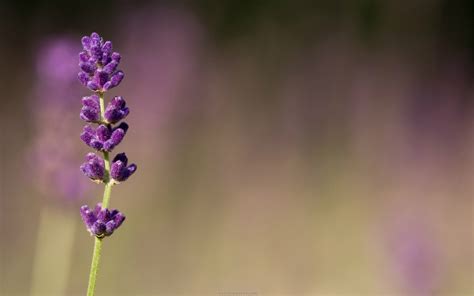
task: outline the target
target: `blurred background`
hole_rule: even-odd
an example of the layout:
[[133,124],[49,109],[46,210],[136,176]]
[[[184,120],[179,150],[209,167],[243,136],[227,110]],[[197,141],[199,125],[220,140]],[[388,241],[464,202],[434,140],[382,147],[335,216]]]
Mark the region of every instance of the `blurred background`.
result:
[[79,167],[88,149],[79,138],[83,123],[79,118],[82,97],[91,93],[77,81],[77,55],[81,48],[80,38],[95,31],[114,43],[114,49],[123,55],[121,67],[127,75],[121,85],[107,95],[123,95],[131,110],[128,135],[115,152],[126,151],[131,161],[138,164],[138,171],[130,180],[113,188],[111,206],[124,212],[128,218],[121,228],[105,241],[96,295],[474,295],[473,201],[474,191],[474,5],[472,1],[425,0],[287,1],[274,0],[132,1],[2,1],[0,5],[0,80],[2,116],[0,206],[0,295],[85,295],[93,243],[80,218],[79,206],[100,201],[103,188],[82,177]]

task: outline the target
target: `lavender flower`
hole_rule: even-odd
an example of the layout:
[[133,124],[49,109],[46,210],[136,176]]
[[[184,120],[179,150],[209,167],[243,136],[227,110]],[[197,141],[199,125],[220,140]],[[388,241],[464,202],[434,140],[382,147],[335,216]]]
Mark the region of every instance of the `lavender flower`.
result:
[[109,41],[104,42],[102,38],[96,33],[92,33],[90,37],[85,35],[82,39],[83,50],[79,55],[79,66],[81,70],[78,75],[78,77],[82,84],[90,89],[90,90],[98,92],[104,92],[119,85],[125,75],[121,70],[117,70],[121,58],[120,54],[116,52],[112,52],[112,43]]
[[88,153],[86,156],[86,162],[82,164],[80,168],[84,174],[92,180],[98,183],[102,182],[104,181],[105,171],[105,167],[104,160],[95,154],[93,153]]
[[120,227],[122,223],[125,219],[125,217],[122,213],[115,209],[111,211],[107,209],[102,207],[101,203],[98,203],[92,212],[87,205],[82,206],[80,210],[81,216],[85,224],[87,229],[91,235],[99,238],[103,238],[105,236],[110,236],[116,229]]
[[79,116],[86,122],[100,124],[96,129],[91,124],[84,127],[80,137],[84,143],[94,149],[104,153],[104,160],[91,152],[86,157],[86,162],[80,167],[84,174],[95,182],[118,183],[127,180],[136,170],[136,164],[127,166],[128,160],[124,153],[117,155],[114,159],[110,172],[106,172],[105,168],[109,158],[108,153],[121,143],[128,129],[128,125],[124,121],[116,127],[111,126],[122,120],[129,114],[129,110],[124,99],[120,96],[113,97],[104,110],[103,97],[106,90],[118,85],[123,77],[123,73],[116,70],[120,60],[120,54],[112,51],[112,44],[109,40],[105,42],[96,32],[82,38],[83,51],[79,55],[81,72],[79,74],[79,78],[84,85],[97,93],[82,98],[82,108]]
[[102,203],[97,205],[92,212],[87,205],[81,207],[80,213],[87,229],[91,234],[96,237],[91,268],[87,296],[93,296],[103,238],[110,235],[124,222],[125,216],[117,210],[109,211],[108,207],[112,186],[126,180],[135,172],[137,167],[133,164],[128,166],[128,160],[124,153],[117,154],[111,164],[109,160],[109,154],[115,147],[121,143],[128,129],[128,125],[124,121],[116,127],[112,126],[130,114],[123,97],[114,97],[104,109],[104,93],[111,88],[119,85],[124,76],[123,71],[117,70],[120,60],[120,54],[112,51],[112,45],[110,41],[103,42],[102,38],[96,33],[92,33],[90,37],[86,36],[82,38],[83,51],[79,54],[81,72],[77,75],[81,83],[97,94],[83,98],[80,116],[86,122],[99,124],[96,128],[89,124],[84,127],[80,137],[86,144],[94,149],[103,153],[103,159],[92,152],[86,155],[86,162],[79,167],[85,175],[95,182],[105,184],[104,194]]
[[128,159],[125,153],[120,153],[115,156],[115,157],[111,166],[111,176],[115,181],[117,183],[122,182],[128,179],[136,170],[136,165],[134,164],[127,166],[128,162]]
[[95,129],[90,125],[85,126],[81,135],[81,139],[89,146],[99,151],[107,151],[109,152],[122,141],[128,129],[128,125],[123,122],[118,127],[112,128],[109,126],[103,124],[99,126]]
[[87,122],[100,122],[100,107],[99,98],[97,95],[93,95],[88,97],[83,97],[82,102],[83,106],[81,110],[80,115],[81,119],[82,119]]
[[125,118],[129,113],[129,109],[126,105],[126,104],[125,100],[121,97],[119,96],[115,96],[111,101],[106,108],[104,116],[108,123],[116,123],[121,120]]

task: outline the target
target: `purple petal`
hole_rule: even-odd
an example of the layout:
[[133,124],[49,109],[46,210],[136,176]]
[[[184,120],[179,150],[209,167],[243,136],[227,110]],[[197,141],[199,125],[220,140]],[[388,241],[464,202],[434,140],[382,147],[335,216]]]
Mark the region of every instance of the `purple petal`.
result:
[[111,41],[107,41],[103,44],[102,49],[102,51],[107,54],[110,54],[112,51],[112,43]]
[[89,50],[91,45],[91,38],[88,36],[83,36],[81,40],[84,50]]
[[94,212],[95,217],[97,217],[97,216],[102,209],[102,203],[97,203],[94,209],[93,214]]
[[85,158],[86,162],[87,161],[97,160],[99,157],[94,153],[90,152],[89,154],[88,152]]
[[111,130],[105,125],[100,125],[96,130],[97,138],[101,141],[103,142],[108,140],[110,138],[111,134]]
[[82,219],[86,225],[87,228],[90,228],[95,221],[96,221],[96,219],[93,213],[86,204],[80,208],[80,212]]
[[84,129],[80,136],[81,140],[83,140],[85,144],[90,145],[93,138],[94,138],[94,134],[89,131],[87,127],[91,128],[88,126],[86,127],[84,127]]
[[86,73],[91,74],[93,74],[96,69],[97,69],[96,65],[93,64],[89,62],[80,62],[79,65],[80,69]]
[[109,79],[109,75],[106,72],[102,71],[96,71],[94,78],[94,81],[100,86],[104,86],[104,85],[107,81]]
[[123,139],[125,135],[126,131],[122,129],[118,129],[113,132],[111,137],[110,140],[115,146],[119,144]]
[[120,63],[121,57],[121,55],[119,53],[115,52],[113,52],[111,56],[112,60],[118,62],[116,63]]
[[106,65],[103,69],[103,71],[107,73],[109,75],[110,75],[117,69],[118,63],[116,61],[112,61]]
[[126,106],[125,100],[121,97],[114,97],[107,106],[104,115],[107,121],[113,123],[115,123],[126,117],[129,113],[129,110]]
[[79,61],[82,62],[88,62],[90,57],[88,53],[85,51],[83,51],[79,53]]
[[119,212],[115,215],[114,215],[113,219],[116,225],[116,229],[117,228],[122,224],[126,217],[120,212]]
[[88,122],[96,122],[100,120],[100,111],[97,109],[90,107],[83,107],[81,110],[80,114],[80,118]]
[[78,78],[81,83],[85,86],[87,86],[87,84],[89,80],[89,75],[86,73],[81,71],[81,72],[78,73]]
[[113,179],[117,180],[121,179],[122,173],[125,167],[125,166],[124,162],[120,161],[116,161],[111,165],[111,169],[110,174],[111,175]]
[[115,74],[113,74],[110,80],[105,84],[103,88],[106,90],[108,90],[117,86],[120,84],[124,77],[124,75],[123,71],[118,70]]
[[110,218],[110,213],[108,209],[107,208],[103,208],[97,215],[97,219],[105,222],[106,220],[107,222]]
[[99,151],[102,150],[103,146],[103,142],[95,138],[90,141],[89,146],[94,149]]
[[87,83],[87,87],[93,91],[97,91],[99,89],[99,85],[95,82],[94,81],[90,81],[88,82]]
[[102,237],[105,235],[106,227],[104,223],[100,221],[96,221],[92,226],[90,230],[91,230],[91,234],[92,233],[98,237]]
[[106,225],[105,234],[106,236],[110,236],[114,231],[117,227],[114,221],[109,221],[104,225]]
[[118,108],[122,108],[125,107],[126,103],[122,96],[116,96],[114,97],[113,97],[109,104],[110,107]]
[[100,108],[99,102],[99,98],[97,95],[93,95],[91,96],[87,96],[82,98],[82,102],[83,106],[85,106],[98,109]]
[[118,154],[114,157],[113,162],[120,161],[124,163],[125,165],[126,166],[128,162],[128,159],[125,153],[120,153]]
[[127,167],[128,175],[128,177],[127,178],[131,176],[132,174],[136,172],[137,168],[136,164],[131,164],[131,165]]

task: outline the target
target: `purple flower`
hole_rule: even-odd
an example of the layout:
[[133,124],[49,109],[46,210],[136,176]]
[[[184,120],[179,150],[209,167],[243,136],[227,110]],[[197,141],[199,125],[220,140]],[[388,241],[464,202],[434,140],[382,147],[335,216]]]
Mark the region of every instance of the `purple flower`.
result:
[[99,98],[96,94],[91,96],[82,98],[82,102],[83,106],[81,110],[80,115],[81,119],[82,119],[87,122],[99,122],[100,120],[100,109]]
[[93,153],[88,153],[85,158],[86,162],[82,164],[80,168],[84,174],[92,180],[99,183],[104,181],[105,169],[105,167],[104,160],[95,154]]
[[[90,124],[84,127],[80,137],[87,145],[104,154],[104,159],[93,153],[88,153],[85,162],[81,166],[82,172],[92,180],[98,183],[106,183],[105,190],[114,184],[124,181],[130,177],[136,170],[136,164],[127,166],[128,160],[124,153],[119,154],[113,159],[113,163],[109,163],[108,153],[121,143],[128,129],[127,123],[123,122],[115,126],[113,126],[129,114],[129,110],[123,98],[119,96],[113,98],[104,110],[104,92],[119,85],[124,76],[123,72],[117,69],[121,59],[120,54],[112,51],[112,44],[109,40],[105,42],[96,32],[82,38],[83,51],[79,55],[79,66],[81,70],[78,76],[81,83],[99,94],[83,97],[80,116],[84,121],[97,124],[96,127]],[[125,218],[123,214],[116,210],[110,211],[98,203],[92,212],[86,204],[80,210],[82,218],[86,225],[88,231],[99,239],[110,235],[121,225]]]
[[125,219],[125,217],[122,213],[115,209],[110,211],[106,208],[102,208],[101,203],[98,203],[92,212],[87,205],[82,206],[80,210],[81,216],[85,224],[87,229],[91,235],[96,237],[101,238],[112,235],[115,230],[120,227]]
[[109,152],[122,141],[128,129],[128,125],[126,123],[122,122],[118,127],[112,128],[109,126],[102,124],[95,129],[90,125],[87,125],[84,127],[83,132],[80,137],[87,145],[99,151],[107,151]]
[[120,153],[115,156],[115,157],[111,166],[111,176],[118,184],[118,182],[122,182],[126,180],[136,171],[137,167],[135,164],[130,164],[132,165],[127,166],[128,162],[128,159],[125,153]]
[[84,36],[82,39],[82,43],[84,51],[80,52],[79,57],[79,66],[81,70],[78,75],[78,77],[81,83],[93,91],[103,92],[119,85],[125,75],[121,70],[117,70],[121,58],[119,53],[112,52],[112,43],[109,41],[104,42],[102,38],[96,33],[92,33],[91,36]]
[[116,96],[110,101],[105,110],[105,112],[104,116],[108,123],[115,123],[125,118],[129,113],[129,109],[126,105],[126,103],[124,99],[120,96]]

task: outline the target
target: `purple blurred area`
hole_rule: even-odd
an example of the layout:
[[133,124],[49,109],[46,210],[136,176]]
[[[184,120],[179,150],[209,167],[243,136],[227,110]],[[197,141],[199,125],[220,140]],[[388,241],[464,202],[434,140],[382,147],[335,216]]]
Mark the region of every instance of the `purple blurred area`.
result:
[[[114,48],[122,54],[121,66],[126,75],[123,82],[107,96],[123,95],[131,111],[126,121],[131,127],[117,153],[124,151],[139,168],[130,180],[113,188],[111,206],[122,211],[128,218],[117,232],[105,241],[96,295],[305,295],[474,295],[473,199],[474,195],[474,90],[473,84],[474,30],[474,7],[470,2],[426,1],[405,2],[391,1],[194,1],[167,2],[108,0],[93,10],[89,4],[39,1],[28,4],[8,1],[0,5],[0,27],[7,28],[0,46],[2,103],[0,226],[0,295],[56,295],[49,291],[35,292],[31,284],[37,260],[37,239],[41,209],[55,206],[80,222],[79,207],[84,204],[92,206],[101,199],[102,188],[81,175],[79,167],[88,149],[79,138],[81,97],[90,94],[77,80],[77,53],[81,50],[80,37],[96,31],[114,43]],[[63,295],[85,295],[93,241],[83,227],[73,237]],[[48,240],[61,243],[52,228]]]

